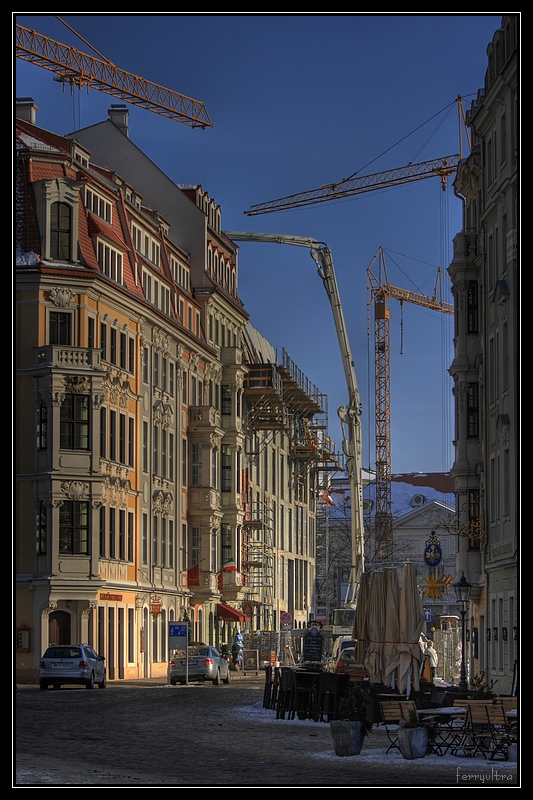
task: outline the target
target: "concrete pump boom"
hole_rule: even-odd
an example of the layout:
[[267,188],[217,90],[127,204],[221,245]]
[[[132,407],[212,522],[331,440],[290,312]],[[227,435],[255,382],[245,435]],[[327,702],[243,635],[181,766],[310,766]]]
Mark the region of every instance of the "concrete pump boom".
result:
[[304,247],[309,249],[325,288],[332,310],[348,391],[348,404],[338,409],[343,435],[343,449],[346,460],[346,470],[350,481],[351,501],[351,572],[345,604],[350,605],[355,603],[360,577],[364,570],[364,543],[362,485],[362,452],[361,405],[354,364],[348,337],[336,278],[331,250],[323,243],[308,237],[262,233],[232,232],[224,231],[225,235],[234,241],[269,242]]

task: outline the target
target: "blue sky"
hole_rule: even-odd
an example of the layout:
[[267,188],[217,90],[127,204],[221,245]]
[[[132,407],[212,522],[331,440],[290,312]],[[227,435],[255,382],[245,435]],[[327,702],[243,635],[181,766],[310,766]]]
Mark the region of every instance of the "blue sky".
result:
[[[373,318],[368,307],[367,270],[380,246],[385,249],[390,284],[432,295],[438,265],[446,269],[452,257],[452,238],[461,228],[461,202],[454,196],[451,181],[445,194],[436,178],[342,200],[252,217],[243,214],[251,205],[328,184],[357,173],[364,175],[459,152],[456,97],[462,95],[467,109],[484,82],[487,46],[501,23],[501,14],[196,14],[96,14],[60,15],[96,50],[120,68],[204,102],[214,127],[199,131],[130,105],[130,138],[177,183],[201,184],[222,208],[222,229],[310,236],[326,243],[332,250],[363,406],[364,465],[374,468],[374,403]],[[328,299],[307,250],[271,244],[240,243],[240,294],[255,326],[281,354],[282,347],[328,399],[330,434],[340,447],[341,435],[335,409],[349,400]],[[403,308],[403,339],[399,303],[391,301],[391,444],[393,473],[449,470],[453,462],[452,387],[447,371],[453,356],[451,317],[407,304]],[[105,119],[113,98],[98,91],[63,91],[49,71],[16,59],[14,96],[33,97],[39,108],[37,125],[62,135]],[[90,49],[52,14],[14,15],[14,22],[90,53]]]

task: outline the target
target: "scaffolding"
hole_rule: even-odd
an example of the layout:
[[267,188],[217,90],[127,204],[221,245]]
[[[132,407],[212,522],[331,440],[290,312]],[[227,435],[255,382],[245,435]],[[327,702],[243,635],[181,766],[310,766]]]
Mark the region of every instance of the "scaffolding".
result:
[[249,601],[256,607],[257,611],[255,626],[258,630],[273,630],[274,616],[273,612],[274,602],[274,548],[273,509],[271,503],[265,500],[256,500],[250,504],[250,518],[243,523],[246,533],[244,545],[243,566],[248,574]]

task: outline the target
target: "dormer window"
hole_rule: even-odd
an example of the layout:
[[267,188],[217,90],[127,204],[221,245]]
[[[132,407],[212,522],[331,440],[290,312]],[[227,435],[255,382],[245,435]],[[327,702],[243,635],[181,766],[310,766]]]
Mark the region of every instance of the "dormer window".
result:
[[68,204],[60,202],[55,202],[51,204],[50,217],[50,257],[56,259],[70,261],[71,257],[72,212],[72,208]]
[[111,224],[111,203],[101,195],[95,192],[91,189],[87,188],[85,194],[85,204],[87,209],[102,219]]

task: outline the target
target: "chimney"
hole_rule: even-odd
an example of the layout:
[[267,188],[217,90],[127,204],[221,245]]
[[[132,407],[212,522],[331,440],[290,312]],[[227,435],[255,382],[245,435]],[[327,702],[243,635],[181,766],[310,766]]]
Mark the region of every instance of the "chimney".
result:
[[109,117],[112,123],[118,128],[127,136],[129,137],[128,128],[128,123],[129,111],[126,105],[122,104],[112,104],[108,112]]
[[36,113],[38,109],[33,100],[33,98],[25,97],[27,98],[16,98],[16,118],[20,119],[35,125],[36,123]]

